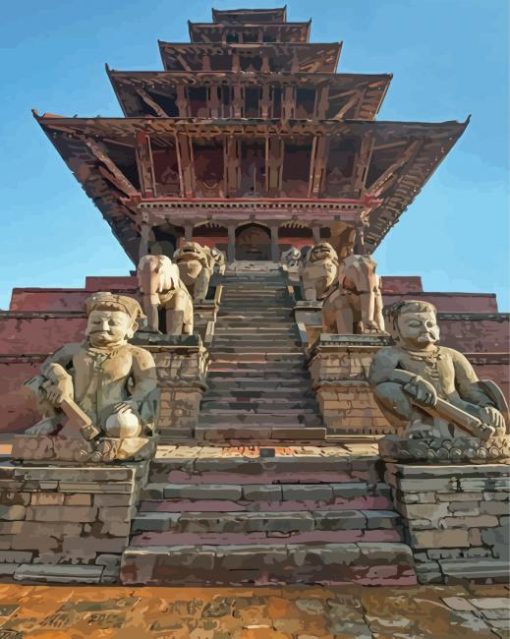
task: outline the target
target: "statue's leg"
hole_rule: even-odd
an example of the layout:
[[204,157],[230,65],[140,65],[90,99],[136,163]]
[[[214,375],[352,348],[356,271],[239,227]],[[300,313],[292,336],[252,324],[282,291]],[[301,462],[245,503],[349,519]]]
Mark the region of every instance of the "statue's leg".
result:
[[31,427],[26,430],[24,434],[34,436],[39,436],[52,435],[56,434],[60,427],[62,419],[62,415],[53,415],[55,416],[45,418],[41,420]]
[[401,384],[390,382],[383,382],[373,387],[373,391],[376,398],[381,407],[394,415],[404,422],[410,422],[414,417],[414,413],[413,406],[408,395],[404,392]]
[[340,295],[336,301],[335,310],[335,317],[337,333],[341,335],[344,334],[353,334],[354,316],[353,311],[345,295]]
[[169,335],[181,335],[183,326],[184,316],[184,311],[173,309],[166,309],[166,333]]
[[202,300],[206,298],[208,290],[210,278],[210,275],[207,269],[204,268],[196,280],[195,283],[193,296],[195,300]]
[[374,294],[374,322],[378,330],[383,333],[385,332],[385,324],[383,314],[383,302],[381,293],[379,291]]
[[159,295],[144,295],[142,301],[142,305],[145,313],[147,317],[147,329],[151,331],[159,331],[159,318],[158,313],[159,299]]

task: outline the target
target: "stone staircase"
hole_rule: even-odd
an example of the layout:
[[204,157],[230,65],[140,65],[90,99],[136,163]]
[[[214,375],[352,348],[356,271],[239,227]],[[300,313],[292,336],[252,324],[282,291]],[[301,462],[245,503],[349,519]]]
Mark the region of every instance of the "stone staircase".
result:
[[411,585],[416,583],[411,550],[402,541],[398,515],[392,509],[388,486],[381,481],[377,455],[357,452],[355,445],[334,447],[294,446],[270,449],[274,456],[264,457],[268,449],[255,447],[237,448],[169,446],[161,448],[151,466],[148,486],[143,491],[139,511],[133,523],[131,545],[123,554],[121,576],[124,584],[240,584],[301,583],[385,585]]
[[255,271],[243,270],[225,275],[223,299],[211,352],[212,360],[195,445],[160,446],[149,470],[149,475],[133,525],[131,543],[122,556],[121,579],[124,584],[181,585],[200,584],[273,584],[298,583],[386,585],[411,585],[417,583],[411,550],[403,541],[399,517],[393,509],[388,486],[383,481],[376,445],[359,443],[328,445],[305,367],[304,356],[291,315],[291,304],[281,272],[265,268]]
[[325,431],[312,390],[297,329],[292,316],[292,304],[283,275],[279,270],[249,270],[226,274],[223,280],[223,293],[210,354],[211,360],[208,376],[209,389],[202,400],[200,420],[195,432],[197,440],[235,443],[293,441],[309,442],[325,439]]

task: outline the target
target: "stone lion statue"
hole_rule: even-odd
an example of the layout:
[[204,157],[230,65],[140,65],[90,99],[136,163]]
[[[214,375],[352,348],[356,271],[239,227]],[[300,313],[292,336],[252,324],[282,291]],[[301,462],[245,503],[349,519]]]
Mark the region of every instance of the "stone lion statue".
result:
[[166,255],[145,255],[140,260],[137,270],[139,288],[142,295],[142,305],[147,318],[147,330],[159,332],[159,307],[163,308],[165,312],[166,326],[166,334],[171,335],[192,335],[194,326],[193,317],[193,302],[187,289],[181,279],[178,267]]
[[303,296],[306,301],[317,301],[323,299],[327,293],[337,280],[338,270],[338,257],[336,252],[332,245],[326,242],[322,242],[315,245],[311,248],[303,259],[301,271],[301,276],[303,291]]
[[323,326],[324,332],[330,332],[339,334],[366,333],[385,333],[384,319],[382,314],[383,304],[380,286],[380,279],[376,272],[376,263],[370,256],[358,255],[349,255],[340,263],[338,273],[338,282],[336,288],[329,293],[324,301],[322,312]]
[[183,244],[174,254],[174,259],[179,269],[180,277],[194,300],[204,300],[208,291],[210,279],[214,269],[214,265],[215,261],[209,248],[202,247],[198,242],[188,241]]

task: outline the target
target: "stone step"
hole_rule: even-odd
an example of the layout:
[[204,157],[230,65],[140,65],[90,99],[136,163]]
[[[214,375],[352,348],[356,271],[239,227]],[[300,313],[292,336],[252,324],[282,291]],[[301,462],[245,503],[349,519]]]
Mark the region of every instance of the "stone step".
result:
[[268,403],[277,404],[281,402],[285,405],[288,403],[292,404],[300,400],[310,400],[316,403],[316,398],[314,393],[309,388],[301,387],[289,389],[276,390],[270,387],[258,391],[246,389],[242,384],[238,389],[230,389],[227,387],[217,387],[209,384],[209,388],[202,401],[217,401],[233,403],[244,402]]
[[318,405],[314,398],[308,399],[295,400],[268,398],[251,398],[243,397],[230,400],[223,397],[210,398],[207,394],[202,400],[200,407],[201,413],[205,419],[210,415],[224,414],[228,412],[237,415],[242,419],[245,414],[273,415],[281,413],[288,415],[299,415],[310,414],[314,415],[318,413]]
[[274,352],[262,353],[248,350],[243,352],[235,353],[223,351],[214,351],[211,355],[213,362],[217,364],[224,362],[225,363],[235,362],[252,363],[277,362],[302,363],[304,367],[304,355],[303,351],[293,352],[278,351]]
[[215,327],[215,336],[219,335],[220,336],[237,335],[242,336],[247,335],[251,336],[256,335],[267,337],[275,336],[279,337],[284,336],[294,337],[298,335],[297,328],[294,326],[291,327],[283,326],[279,328],[274,328],[262,326],[257,327],[247,326],[242,326],[235,328],[230,328],[219,325]]
[[229,335],[228,333],[223,336],[215,334],[213,340],[213,348],[219,349],[220,347],[235,348],[240,347],[244,348],[249,347],[260,348],[264,349],[269,347],[283,349],[292,348],[290,349],[298,348],[302,349],[302,342],[296,337],[269,336],[261,335]]
[[322,426],[322,421],[320,417],[313,415],[302,415],[278,420],[279,426],[274,426],[275,421],[271,416],[260,414],[244,415],[242,423],[229,415],[222,416],[200,415],[199,423],[195,428],[195,438],[199,441],[224,443],[229,441],[233,444],[237,442],[252,443],[267,443],[271,444],[277,442],[304,442],[325,441],[326,429]]
[[278,384],[286,387],[293,385],[301,386],[306,383],[310,383],[310,377],[308,371],[301,367],[288,370],[281,368],[276,368],[265,371],[259,368],[251,370],[241,366],[230,365],[228,366],[213,362],[214,369],[208,372],[207,382],[224,382],[228,381],[234,383],[245,381],[262,384],[264,388]]
[[361,585],[416,585],[412,552],[406,544],[396,542],[307,544],[303,543],[289,544],[285,540],[275,539],[271,545],[262,544],[236,545],[229,544],[207,545],[155,546],[144,548],[130,546],[123,554],[121,565],[121,582],[126,585],[144,584],[151,585],[183,585],[200,584],[235,585],[249,583],[258,585],[296,583],[338,584],[353,583]]
[[[306,483],[342,483],[342,487],[351,492],[356,489],[357,494],[373,494],[374,490],[379,494],[390,495],[388,485],[381,483],[382,473],[376,446],[369,449],[362,447],[364,451],[362,456],[355,452],[359,447],[330,444],[326,446],[301,446],[279,447],[269,449],[198,446],[169,446],[158,447],[156,458],[151,462],[150,473],[150,480],[159,482],[206,483]],[[226,473],[229,479],[218,480],[213,478]],[[177,475],[169,476],[174,471],[179,471]]]
[[241,342],[233,344],[232,342],[223,342],[217,343],[214,339],[210,352],[211,357],[217,359],[223,357],[225,354],[230,355],[237,355],[242,356],[251,354],[261,356],[274,354],[289,355],[303,355],[303,347],[296,345],[298,342],[287,345],[285,344],[272,346],[270,341],[266,340],[255,343],[246,343]]
[[[159,465],[150,471],[150,478],[157,477],[170,478],[172,481],[151,481],[141,490],[141,502],[147,505],[140,510],[159,510],[154,504],[161,502],[174,502],[175,507],[181,506],[187,510],[230,511],[232,502],[238,505],[234,510],[275,510],[281,507],[287,510],[317,510],[349,505],[349,509],[372,510],[390,510],[390,488],[382,482],[369,482],[356,478],[347,470],[313,471],[304,469],[301,476],[297,469],[277,470],[266,467],[257,477],[235,471],[203,470],[201,474],[177,469],[169,469],[165,459]],[[211,502],[208,508],[192,507],[192,502]],[[358,475],[373,475],[368,467],[363,473],[358,471]],[[358,506],[353,505],[354,501],[360,502]],[[173,506],[168,512],[175,512]],[[268,509],[267,504],[274,504]]]
[[[193,541],[198,544],[203,543],[218,543],[225,542],[242,544],[271,542],[274,537],[282,534],[290,536],[296,533],[308,533],[308,542],[362,541],[401,541],[400,519],[397,513],[391,510],[376,511],[350,510],[335,511],[321,510],[298,510],[282,512],[269,511],[255,512],[189,511],[178,513],[152,511],[138,513],[132,524],[132,534],[147,533],[157,533],[153,535],[145,535],[138,537],[142,545],[166,545],[188,543],[182,538],[182,534],[189,533],[198,535]],[[241,536],[237,539],[218,539],[218,533]],[[250,533],[260,533],[255,539]],[[136,536],[132,543],[139,545]],[[374,534],[375,530],[383,533],[378,535]],[[334,533],[348,533],[343,535]]]

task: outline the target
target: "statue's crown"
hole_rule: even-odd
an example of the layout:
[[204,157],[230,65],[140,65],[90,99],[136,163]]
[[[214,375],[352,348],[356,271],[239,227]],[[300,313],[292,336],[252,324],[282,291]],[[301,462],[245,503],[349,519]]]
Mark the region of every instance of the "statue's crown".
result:
[[139,320],[145,318],[145,316],[139,303],[136,299],[128,296],[112,294],[111,292],[97,292],[90,296],[85,302],[85,308],[87,315],[96,310],[119,310],[127,313],[133,321]]

